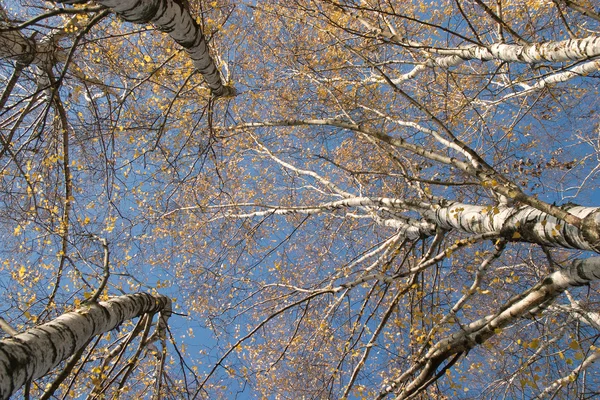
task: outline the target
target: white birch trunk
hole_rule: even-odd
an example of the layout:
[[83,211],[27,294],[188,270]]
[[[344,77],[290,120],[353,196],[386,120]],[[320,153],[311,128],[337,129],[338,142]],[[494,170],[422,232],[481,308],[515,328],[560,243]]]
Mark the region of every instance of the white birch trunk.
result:
[[499,43],[489,46],[489,48],[477,46],[468,48],[462,50],[461,54],[455,54],[463,58],[472,58],[486,61],[494,59],[510,62],[534,63],[539,62],[562,62],[584,60],[600,55],[600,37],[596,36],[592,36],[582,39],[572,39],[561,41],[554,41],[524,45],[514,45]]
[[428,211],[424,213],[425,218],[430,222],[443,229],[479,234],[483,233],[498,232],[508,240],[517,241],[522,241],[555,247],[570,248],[600,252],[600,243],[598,243],[597,236],[600,232],[600,208],[576,206],[568,208],[569,213],[580,218],[584,221],[581,229],[566,223],[548,214],[529,206],[516,207],[492,206],[479,206],[457,203],[451,203],[444,207],[439,207],[434,211]]
[[[547,246],[594,251],[600,254],[600,208],[578,206],[562,207],[571,215],[580,218],[583,222],[580,228],[569,224],[531,206],[481,206],[451,202],[441,205],[431,204],[415,199],[407,199],[356,197],[319,204],[315,206],[295,207],[282,207],[262,205],[254,205],[267,210],[236,214],[226,213],[225,216],[233,218],[248,218],[261,216],[300,214],[311,215],[349,208],[361,208],[379,224],[396,228],[406,239],[413,240],[434,235],[436,228],[470,234],[490,234],[495,233],[509,241],[526,242]],[[400,214],[408,211],[413,211],[421,214],[423,218],[419,220]]]
[[[440,49],[431,48],[426,50],[432,53],[447,56],[441,59],[428,62],[439,65],[447,67],[459,64],[461,60],[476,60],[487,61],[496,60],[508,62],[530,63],[549,62],[565,62],[586,60],[600,56],[600,36],[591,36],[586,38],[557,41],[552,41],[523,45],[496,43],[486,46],[469,45],[464,47]],[[395,35],[386,35],[382,33],[383,37],[394,42],[410,47],[425,47],[419,43],[406,41],[402,38]]]
[[[22,33],[17,30],[9,30],[5,31],[0,31],[0,58],[12,59],[23,65],[29,64],[32,60],[31,56],[34,52],[35,45],[34,41],[25,37]],[[9,19],[2,3],[0,5],[0,29],[4,29],[9,27],[9,24],[5,22]]]
[[219,71],[213,59],[210,55],[207,42],[200,28],[188,10],[178,3],[172,0],[99,0],[98,3],[110,8],[122,18],[133,23],[152,23],[157,29],[168,34],[180,45],[185,48],[195,67],[203,76],[212,93],[216,96],[231,96],[235,94],[234,88],[223,85]]
[[61,362],[79,350],[93,337],[116,328],[125,321],[147,313],[161,312],[165,319],[171,314],[171,300],[167,296],[138,293],[137,294],[120,296],[104,302],[94,303],[69,313],[64,314],[52,321],[17,335],[0,341],[0,399],[7,399],[23,385],[46,374]]
[[496,43],[486,46],[471,45],[455,48],[440,49],[431,48],[419,42],[409,40],[388,29],[381,29],[374,26],[359,16],[354,16],[370,30],[376,32],[380,37],[403,46],[426,50],[431,53],[450,56],[443,60],[435,61],[440,65],[452,66],[460,63],[460,59],[464,60],[477,59],[483,61],[498,60],[508,62],[534,63],[541,62],[562,62],[586,60],[600,55],[600,36],[590,36],[585,38],[543,42],[523,45],[514,44]]
[[574,260],[569,268],[554,272],[547,276],[537,285],[522,296],[518,296],[505,305],[500,313],[488,316],[463,327],[461,331],[437,343],[429,352],[427,357],[432,358],[446,353],[467,350],[475,344],[480,344],[515,320],[528,315],[531,311],[536,311],[571,287],[578,287],[600,279],[600,256],[591,258]]
[[[581,260],[574,260],[569,268],[557,271],[547,276],[538,284],[523,294],[515,297],[510,300],[502,307],[500,312],[485,317],[466,325],[461,326],[461,330],[437,342],[417,364],[410,371],[422,370],[412,381],[405,386],[396,398],[404,400],[427,383],[442,362],[457,354],[465,352],[476,346],[480,345],[496,334],[500,333],[502,329],[522,317],[526,317],[543,309],[568,288],[580,286],[600,279],[600,256],[587,259]],[[395,391],[401,382],[406,381],[409,376],[407,372],[384,389],[383,395]]]
[[[173,0],[127,0],[123,1],[111,0],[100,0],[98,3],[110,8],[122,18],[133,23],[152,23],[157,29],[168,34],[180,45],[185,48],[195,67],[203,76],[212,93],[216,96],[230,96],[235,95],[235,89],[223,84],[219,71],[213,59],[210,55],[208,45],[204,36],[198,25],[187,9]],[[56,55],[58,48],[56,44],[52,33],[46,36],[44,40],[36,41],[26,37],[19,30],[0,31],[0,57],[13,59],[24,65],[35,64],[43,69],[53,65],[55,61],[64,61],[65,54]],[[62,3],[69,3],[69,1],[62,1]]]

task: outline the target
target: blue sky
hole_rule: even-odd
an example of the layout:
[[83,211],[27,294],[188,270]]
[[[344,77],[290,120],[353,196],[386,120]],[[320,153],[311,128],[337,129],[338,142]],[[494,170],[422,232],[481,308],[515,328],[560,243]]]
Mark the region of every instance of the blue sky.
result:
[[[100,88],[88,82],[94,102],[85,97],[79,77],[68,75],[59,95],[69,104],[69,117],[74,133],[70,142],[76,193],[69,246],[72,251],[58,302],[67,305],[80,297],[98,282],[102,252],[100,246],[86,235],[92,233],[106,238],[111,244],[110,294],[156,289],[176,299],[176,309],[170,323],[177,344],[184,347],[188,363],[198,366],[201,377],[235,340],[253,328],[264,315],[238,314],[245,307],[260,309],[262,303],[251,294],[263,284],[294,278],[306,286],[327,278],[393,234],[394,230],[377,226],[369,220],[340,219],[341,213],[321,218],[270,217],[231,221],[208,207],[235,202],[310,204],[333,198],[315,180],[294,174],[254,151],[248,135],[213,130],[243,122],[291,117],[341,117],[349,115],[426,146],[433,146],[425,135],[394,127],[359,106],[368,105],[395,116],[417,120],[430,127],[434,126],[382,84],[357,88],[354,108],[342,102],[352,90],[352,83],[323,95],[315,78],[361,78],[372,73],[365,61],[349,52],[347,70],[317,62],[336,41],[317,43],[318,30],[302,32],[303,23],[282,28],[277,35],[267,36],[247,5],[238,5],[226,27],[214,37],[214,44],[229,67],[239,94],[235,99],[216,101],[210,111],[198,75],[186,81],[191,72],[183,53],[166,62],[177,48],[163,35],[127,24],[97,27],[73,60],[88,71],[95,71],[120,94],[136,87],[122,105],[114,94],[101,96]],[[556,205],[568,201],[600,207],[597,176],[598,156],[597,75],[551,87],[544,95],[508,102],[486,114],[483,108],[464,113],[470,119],[453,124],[453,129],[503,173],[523,183],[526,192]],[[8,320],[26,323],[25,309],[39,312],[54,280],[53,269],[36,272],[41,264],[55,267],[60,235],[33,229],[37,226],[56,231],[63,187],[60,159],[52,161],[53,168],[44,169],[43,161],[60,152],[60,140],[52,134],[50,121],[32,147],[33,171],[40,171],[40,198],[48,199],[48,208],[25,225],[15,207],[29,202],[5,197],[0,253],[9,266],[0,273]],[[415,195],[405,187],[398,170],[386,175],[393,164],[382,151],[349,131],[320,128],[258,129],[253,133],[281,158],[299,168],[313,169],[356,195],[389,196]],[[454,282],[457,292],[431,294],[430,299],[449,305],[460,296],[460,283],[469,284],[474,266],[472,251],[457,255],[421,277],[422,281]],[[515,245],[493,276],[504,280],[513,279],[503,267],[521,262],[523,279],[493,288],[499,297],[506,298],[536,282],[535,270],[541,251]],[[369,360],[360,382],[379,385],[375,367],[391,368],[410,336],[404,333],[395,345],[398,354],[386,354],[384,338],[378,342],[381,353]],[[242,379],[231,379],[224,368],[219,368],[210,383],[225,383],[230,397],[251,398],[257,394]],[[476,202],[490,202],[486,190],[432,187],[434,194]],[[416,94],[424,81],[430,92],[422,98],[433,103],[444,97],[437,92],[436,71],[405,87]],[[368,288],[358,288],[340,309],[354,316]],[[459,180],[449,168],[433,165],[422,167],[423,176]],[[294,326],[293,321],[287,325],[276,320],[257,335],[255,344],[266,344],[271,329]],[[390,44],[372,55],[382,60],[407,56]],[[21,265],[28,266],[26,298],[21,298],[17,278]],[[458,365],[462,370],[490,355],[475,350]],[[121,33],[116,54],[103,47],[105,35]],[[328,162],[335,159],[352,168],[377,172],[367,177],[351,173]],[[250,362],[235,352],[224,363],[240,369]],[[9,168],[16,190],[27,190],[16,168]],[[330,322],[339,332],[351,318],[342,313]],[[473,372],[474,383],[466,397],[482,390],[481,373]],[[510,91],[485,90],[481,95],[483,100],[494,99]],[[535,76],[529,66],[510,67],[513,74]],[[408,67],[399,62],[385,70],[391,74],[403,74]],[[449,24],[467,35],[468,27],[455,16]],[[429,39],[453,42],[447,34],[432,30]],[[32,83],[25,80],[15,94],[35,91]],[[533,324],[522,335],[544,337]],[[10,76],[12,64],[0,63],[3,78]],[[39,295],[32,305],[17,307],[33,293]],[[364,324],[373,332],[380,320],[375,317]],[[32,130],[19,131],[20,144],[26,142]],[[183,207],[198,207],[193,211],[162,215]],[[382,311],[369,302],[368,307],[379,319]],[[367,265],[358,265],[349,275],[358,274]],[[27,7],[24,12],[38,16],[39,10]],[[345,44],[360,46],[360,39],[350,39]],[[475,95],[480,87],[464,91],[465,95]],[[412,297],[403,305],[409,308],[416,304]],[[137,56],[136,69],[127,61]],[[423,254],[419,244],[411,255]],[[348,279],[340,272],[336,284]],[[16,226],[23,225],[23,232],[15,235]],[[152,71],[164,61],[158,75]],[[298,75],[298,71],[307,73],[311,80]],[[315,42],[303,44],[305,35]],[[214,311],[233,303],[234,308]],[[571,165],[556,168],[555,162]],[[477,251],[490,250],[490,243]],[[303,46],[318,45],[318,51]],[[509,131],[514,141],[504,139]],[[37,26],[40,35],[48,30]],[[586,299],[585,288],[578,294]]]

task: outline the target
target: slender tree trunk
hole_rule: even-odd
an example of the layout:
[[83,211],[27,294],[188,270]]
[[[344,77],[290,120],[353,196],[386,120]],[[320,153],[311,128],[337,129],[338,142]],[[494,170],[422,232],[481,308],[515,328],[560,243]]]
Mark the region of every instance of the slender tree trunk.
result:
[[[230,96],[235,95],[235,90],[231,87],[223,84],[219,70],[209,52],[208,43],[200,28],[190,13],[184,6],[173,0],[101,0],[97,2],[111,9],[125,20],[135,23],[151,23],[159,30],[168,34],[180,45],[185,48],[195,67],[203,76],[213,95],[218,96]],[[0,31],[0,57],[12,59],[24,65],[34,64],[47,66],[52,65],[53,57],[56,58],[56,44],[51,33],[44,38],[48,40],[37,41],[26,37],[18,30]],[[68,1],[57,1],[61,3],[71,3]]]
[[432,383],[431,377],[435,374],[441,364],[455,355],[461,354],[483,343],[519,318],[532,315],[547,307],[552,301],[566,290],[572,287],[581,286],[600,279],[600,256],[586,259],[576,259],[569,268],[557,271],[547,276],[539,283],[521,295],[513,297],[504,305],[498,313],[486,316],[469,324],[461,326],[461,330],[437,342],[409,371],[405,372],[384,389],[379,398],[383,397],[397,389],[400,383],[408,381],[412,374],[419,370],[420,371],[400,392],[396,399],[404,399],[409,397]]
[[[381,215],[371,213],[378,223],[399,229],[406,239],[413,240],[434,235],[437,228],[471,234],[490,234],[495,233],[509,241],[533,243],[546,246],[594,251],[600,254],[600,208],[572,205],[561,208],[583,221],[581,228],[566,223],[549,214],[527,205],[510,207],[501,205],[497,206],[493,205],[483,206],[446,201],[441,204],[430,204],[418,199],[401,199],[377,197],[353,197],[311,206],[297,207],[287,207],[260,205],[266,210],[235,214],[228,214],[227,217],[234,218],[262,217],[270,215],[279,215],[300,214],[311,215],[351,208],[360,208],[374,212],[380,211]],[[408,210],[421,214],[423,218],[419,220],[402,214]]]
[[457,56],[463,59],[476,59],[484,61],[497,60],[512,62],[534,63],[537,62],[562,62],[584,60],[600,55],[600,37],[596,36],[592,36],[582,39],[572,39],[561,41],[554,41],[524,45],[515,45],[500,43],[495,43],[488,47],[478,46],[469,46],[457,49],[443,49],[433,51],[440,54]]
[[45,375],[62,361],[78,351],[93,337],[116,328],[125,321],[149,313],[161,312],[164,319],[169,317],[171,310],[171,300],[167,296],[138,293],[130,295],[116,297],[105,302],[93,303],[72,312],[66,313],[52,321],[17,335],[0,341],[0,399],[7,399],[24,384]]
[[234,88],[223,85],[219,71],[213,59],[210,55],[207,42],[200,28],[188,10],[181,4],[172,0],[101,0],[97,2],[110,8],[125,20],[136,23],[152,23],[157,29],[168,34],[180,45],[185,48],[192,60],[196,69],[202,74],[214,96],[230,96],[235,94]]

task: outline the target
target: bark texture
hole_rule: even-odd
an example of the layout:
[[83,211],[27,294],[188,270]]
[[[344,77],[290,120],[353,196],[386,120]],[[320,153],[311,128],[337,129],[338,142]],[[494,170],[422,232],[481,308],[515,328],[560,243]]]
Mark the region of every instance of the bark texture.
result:
[[472,46],[459,49],[454,49],[435,51],[441,54],[455,55],[463,59],[476,59],[484,61],[495,60],[493,59],[509,62],[535,63],[542,62],[562,62],[584,60],[592,58],[600,55],[600,37],[594,36],[581,39],[572,39],[561,41],[552,41],[541,43],[537,43],[526,45],[517,45],[500,43],[496,43],[488,47],[478,46]]
[[547,246],[569,248],[600,252],[600,240],[598,236],[600,232],[600,209],[593,207],[572,206],[563,209],[584,221],[581,229],[569,224],[530,206],[511,207],[499,206],[480,206],[457,203],[451,203],[443,207],[439,207],[434,211],[425,212],[425,218],[439,227],[448,230],[455,229],[462,232],[479,234],[497,231],[508,240],[515,241],[524,241]]
[[140,293],[131,295],[120,296],[104,302],[94,303],[69,313],[64,314],[52,321],[17,335],[0,341],[0,399],[7,399],[24,384],[42,376],[83,347],[90,338],[116,328],[125,321],[147,313],[161,312],[166,318],[170,315],[171,307],[171,299],[165,296]]

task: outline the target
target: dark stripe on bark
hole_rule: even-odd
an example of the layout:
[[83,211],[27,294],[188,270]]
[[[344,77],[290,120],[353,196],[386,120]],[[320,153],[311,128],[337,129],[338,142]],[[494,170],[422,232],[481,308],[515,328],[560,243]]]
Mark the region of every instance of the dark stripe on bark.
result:
[[[3,358],[8,359],[9,363],[8,365],[2,364],[6,366],[4,370],[12,371],[16,371],[20,362],[19,360],[14,358],[12,352],[6,352],[0,345],[0,352],[4,354]],[[10,385],[8,389],[8,393],[2,393],[0,390],[0,398],[7,398],[15,389],[15,382],[16,376],[10,376]]]

